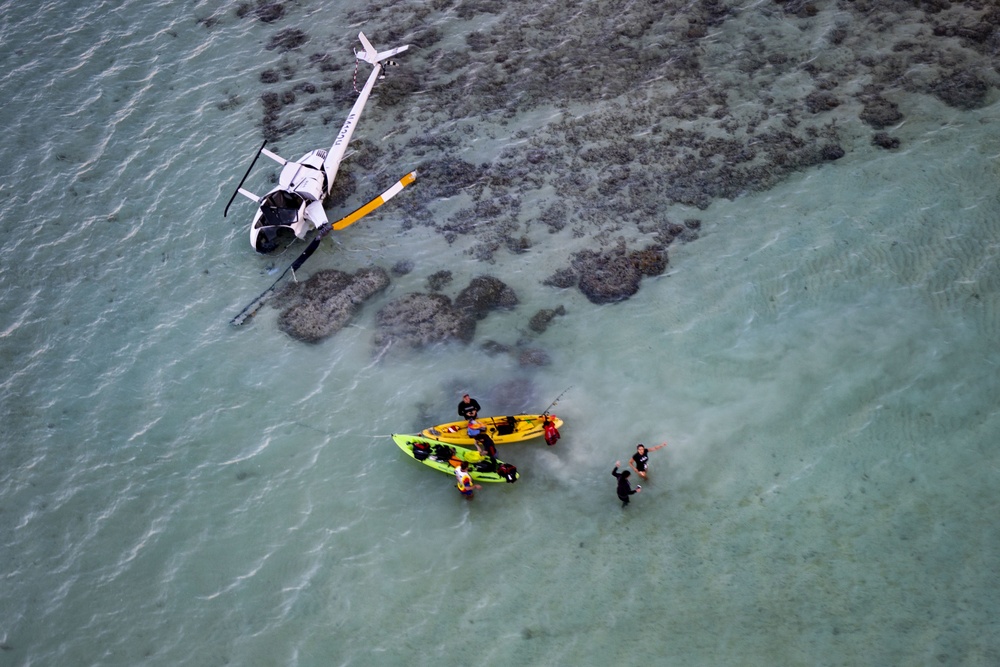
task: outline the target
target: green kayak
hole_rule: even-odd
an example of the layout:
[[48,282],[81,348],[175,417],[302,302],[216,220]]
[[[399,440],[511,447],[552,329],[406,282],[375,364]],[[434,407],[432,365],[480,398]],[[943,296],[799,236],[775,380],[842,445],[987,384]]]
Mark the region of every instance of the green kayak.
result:
[[468,472],[475,482],[503,482],[514,483],[519,477],[516,467],[497,460],[497,470],[494,471],[491,461],[483,456],[475,449],[457,447],[428,438],[417,435],[393,434],[392,438],[399,448],[412,458],[436,470],[453,476],[455,469],[463,461],[469,462]]

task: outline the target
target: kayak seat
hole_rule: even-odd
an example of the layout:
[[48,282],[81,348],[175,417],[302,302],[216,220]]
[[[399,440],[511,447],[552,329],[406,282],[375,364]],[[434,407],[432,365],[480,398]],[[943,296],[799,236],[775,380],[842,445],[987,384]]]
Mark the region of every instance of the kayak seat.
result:
[[496,426],[496,431],[498,435],[510,435],[515,431],[516,425],[516,421],[514,416],[507,416],[505,422],[498,423]]
[[445,445],[439,444],[433,446],[433,454],[434,458],[440,461],[448,461],[455,455],[455,451],[452,447]]

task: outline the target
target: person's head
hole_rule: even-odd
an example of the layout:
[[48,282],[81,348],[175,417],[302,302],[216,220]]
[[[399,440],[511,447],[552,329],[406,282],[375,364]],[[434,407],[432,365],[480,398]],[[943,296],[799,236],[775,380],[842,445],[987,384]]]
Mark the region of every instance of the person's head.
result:
[[637,445],[636,449],[639,454],[645,454],[647,450],[646,449],[644,445],[640,443],[640,444]]
[[460,466],[460,467],[463,472],[468,470],[468,462],[463,460]]
[[625,470],[620,473],[620,478],[625,479],[626,479],[631,476],[630,475],[630,471],[629,470]]
[[477,433],[474,437],[474,438],[476,442],[481,444],[485,442],[485,434],[481,433]]
[[462,397],[462,401],[467,403],[470,402],[471,402],[471,398],[469,394],[464,394]]

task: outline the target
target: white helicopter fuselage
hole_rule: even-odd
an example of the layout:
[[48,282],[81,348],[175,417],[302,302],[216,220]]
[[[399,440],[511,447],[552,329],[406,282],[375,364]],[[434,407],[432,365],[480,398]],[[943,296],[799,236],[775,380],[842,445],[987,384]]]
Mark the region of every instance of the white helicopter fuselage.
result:
[[313,150],[296,161],[286,161],[263,148],[265,154],[283,165],[279,175],[278,184],[259,200],[259,205],[251,225],[251,245],[263,253],[272,250],[279,244],[279,237],[288,236],[290,232],[300,239],[304,239],[309,231],[329,222],[322,202],[329,191],[330,179],[324,164],[328,151],[321,149]]

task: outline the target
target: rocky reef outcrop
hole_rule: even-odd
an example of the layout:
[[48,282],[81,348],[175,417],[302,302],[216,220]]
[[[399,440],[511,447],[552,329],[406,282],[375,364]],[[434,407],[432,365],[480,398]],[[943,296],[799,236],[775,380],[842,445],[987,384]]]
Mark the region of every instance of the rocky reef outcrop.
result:
[[283,298],[290,299],[290,304],[279,314],[278,327],[294,339],[309,343],[318,343],[343,328],[357,314],[364,302],[387,287],[390,282],[388,274],[379,267],[361,269],[352,274],[333,269],[318,271],[305,282],[292,284],[284,291]]
[[433,344],[454,341],[469,343],[474,337],[476,326],[475,317],[456,307],[448,296],[438,293],[409,293],[385,305],[376,315],[377,331],[373,340],[375,346],[380,349],[392,345],[402,345],[412,348],[422,348]]
[[481,320],[494,310],[514,308],[519,302],[515,291],[498,278],[490,276],[476,276],[453,300],[448,296],[439,292],[425,293],[420,292],[407,294],[385,305],[376,315],[377,331],[373,342],[378,350],[390,345],[400,344],[413,348],[419,348],[438,343],[453,341],[468,343],[474,339],[477,321]]
[[572,257],[570,267],[559,270],[543,282],[548,285],[565,288],[576,285],[591,302],[597,304],[611,303],[629,298],[637,292],[643,277],[660,275],[666,270],[668,259],[666,247],[655,243],[639,250],[630,249],[622,239],[617,245],[603,250],[585,250],[575,253]]
[[492,311],[498,309],[510,309],[518,305],[518,298],[515,292],[501,280],[492,276],[485,275],[473,278],[469,285],[458,294],[455,300],[455,306],[471,315],[478,320],[482,320]]

